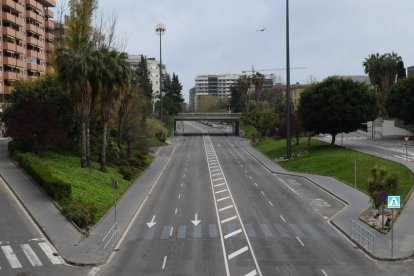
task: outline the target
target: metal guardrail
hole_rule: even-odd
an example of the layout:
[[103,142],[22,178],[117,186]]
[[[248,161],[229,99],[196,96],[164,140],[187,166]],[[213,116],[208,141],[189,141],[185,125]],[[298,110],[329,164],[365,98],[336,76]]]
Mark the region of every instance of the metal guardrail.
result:
[[114,246],[117,239],[119,230],[118,231],[118,226],[117,221],[116,224],[115,222],[107,233],[102,240],[103,255],[104,253],[104,256],[108,249],[110,249]]
[[375,234],[370,231],[367,229],[362,225],[356,221],[352,219],[350,221],[350,229],[349,233],[351,238],[361,246],[374,254],[375,242]]

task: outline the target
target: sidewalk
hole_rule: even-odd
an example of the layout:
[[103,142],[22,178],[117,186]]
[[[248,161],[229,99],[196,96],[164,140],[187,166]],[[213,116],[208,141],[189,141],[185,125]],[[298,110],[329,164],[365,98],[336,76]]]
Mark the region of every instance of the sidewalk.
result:
[[[54,246],[60,255],[67,263],[75,265],[95,265],[102,264],[106,259],[108,254],[103,252],[102,239],[106,234],[115,222],[113,209],[109,211],[101,221],[91,229],[89,237],[83,237],[76,227],[63,216],[56,206],[45,193],[41,191],[37,184],[32,181],[30,177],[12,163],[8,157],[7,144],[8,140],[0,140],[0,174],[2,178],[11,189],[17,197],[44,234]],[[152,186],[156,183],[158,174],[167,163],[173,148],[172,146],[166,146],[159,151],[155,160],[139,179],[135,182],[117,203],[117,217],[119,233],[122,234],[125,230],[144,199],[148,196]]]
[[[368,209],[370,205],[370,198],[366,194],[347,185],[334,178],[330,177],[301,173],[289,172],[284,169],[251,146],[249,141],[243,141],[238,143],[242,147],[252,156],[270,171],[274,173],[298,176],[302,176],[349,205],[343,210],[330,219],[330,222],[350,239],[350,219],[358,221],[359,215],[364,211]],[[409,200],[394,225],[394,250],[393,258],[391,258],[391,233],[385,234],[380,233],[361,222],[362,225],[371,232],[375,234],[375,241],[374,252],[370,252],[364,248],[363,249],[367,254],[376,259],[383,260],[398,260],[412,257],[414,248],[414,193],[412,193]],[[375,155],[375,152],[369,151],[371,155]],[[392,160],[398,162],[400,160]]]

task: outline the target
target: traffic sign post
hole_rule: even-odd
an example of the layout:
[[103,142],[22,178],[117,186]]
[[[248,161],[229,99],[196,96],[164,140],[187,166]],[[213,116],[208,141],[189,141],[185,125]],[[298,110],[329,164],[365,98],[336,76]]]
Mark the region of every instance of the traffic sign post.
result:
[[379,198],[381,202],[381,206],[382,214],[381,212],[382,218],[382,229],[384,229],[384,203],[387,199],[388,195],[385,191],[381,191],[379,194]]
[[407,135],[405,138],[404,136],[406,151],[406,160],[408,163],[408,142],[409,138]]
[[393,247],[394,233],[393,228],[394,230],[393,223],[393,215],[394,209],[400,209],[400,196],[388,196],[388,208],[392,210],[392,215],[391,219],[392,223],[391,240],[391,258],[393,258]]

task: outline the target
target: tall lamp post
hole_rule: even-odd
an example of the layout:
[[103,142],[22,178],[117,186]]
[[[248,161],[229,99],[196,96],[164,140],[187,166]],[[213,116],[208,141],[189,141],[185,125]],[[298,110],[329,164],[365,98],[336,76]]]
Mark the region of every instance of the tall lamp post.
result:
[[163,120],[163,113],[162,94],[162,55],[161,38],[164,33],[165,33],[166,29],[166,27],[161,23],[160,23],[156,25],[155,30],[158,35],[159,35],[160,45],[160,58],[159,73],[160,97],[160,116],[162,122]]
[[289,0],[286,0],[286,83],[286,97],[287,119],[287,151],[286,153],[287,159],[291,159],[291,105],[290,84],[290,61],[289,40]]

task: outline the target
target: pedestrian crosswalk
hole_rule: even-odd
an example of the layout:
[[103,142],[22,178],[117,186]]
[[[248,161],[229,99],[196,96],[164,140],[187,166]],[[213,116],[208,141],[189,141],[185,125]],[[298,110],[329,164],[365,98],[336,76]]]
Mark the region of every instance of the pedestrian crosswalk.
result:
[[[297,238],[295,237],[314,239],[320,239],[324,237],[338,237],[337,232],[330,226],[326,223],[314,223],[316,224],[305,223],[300,225],[296,224],[281,223],[267,224],[263,223],[253,224],[247,223],[243,225],[249,238],[269,239],[268,238],[274,239]],[[218,224],[200,224],[196,226],[190,224],[186,225],[184,224],[176,226],[170,225],[158,225],[158,224],[150,228],[144,226],[133,232],[135,236],[130,239],[152,240],[185,239],[219,238]],[[233,236],[238,237],[234,234],[237,229],[239,229],[235,223],[228,223],[223,229],[223,237]]]
[[53,265],[57,265],[62,264],[62,262],[55,251],[46,241],[36,242],[27,241],[26,243],[18,244],[6,242],[0,242],[0,270],[13,269],[17,269],[26,266],[38,267],[52,264]]

